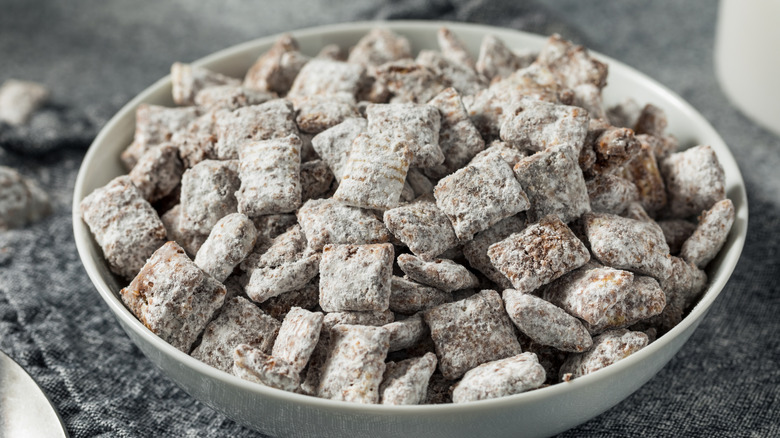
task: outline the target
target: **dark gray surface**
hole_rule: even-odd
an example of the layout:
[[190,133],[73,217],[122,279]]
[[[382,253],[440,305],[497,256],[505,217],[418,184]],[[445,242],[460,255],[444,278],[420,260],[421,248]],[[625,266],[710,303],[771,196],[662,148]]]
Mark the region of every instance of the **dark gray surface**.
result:
[[715,82],[712,57],[717,2],[707,0],[680,2],[674,0],[605,2],[554,1],[536,4],[509,1],[451,0],[384,2],[369,0],[312,3],[296,0],[273,2],[212,1],[120,2],[1,0],[0,5],[0,81],[10,77],[43,82],[53,91],[53,102],[35,116],[27,128],[11,129],[0,124],[0,164],[10,165],[41,182],[55,200],[55,215],[29,227],[0,234],[0,347],[28,369],[55,402],[73,436],[258,436],[197,402],[160,374],[129,340],[100,299],[82,268],[73,242],[70,205],[75,175],[84,153],[97,131],[122,104],[166,73],[172,60],[190,61],[217,50],[253,38],[306,26],[365,19],[444,19],[485,23],[544,33],[557,32],[633,66],[670,87],[700,111],[716,128],[733,150],[747,183],[750,211],[749,232],[744,254],[729,284],[692,338],[659,375],[618,406],[562,436],[776,436],[780,434],[780,336],[780,290],[778,286],[780,207],[780,139],[754,125],[731,106]]

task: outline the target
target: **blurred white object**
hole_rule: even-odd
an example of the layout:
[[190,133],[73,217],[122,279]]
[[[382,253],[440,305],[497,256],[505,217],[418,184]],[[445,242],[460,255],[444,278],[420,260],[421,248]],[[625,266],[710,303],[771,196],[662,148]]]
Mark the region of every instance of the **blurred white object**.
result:
[[775,133],[780,135],[780,108],[777,103],[780,99],[780,27],[777,22],[780,18],[780,0],[721,0],[717,26],[715,46],[715,59],[716,73],[724,91],[734,105],[756,122]]

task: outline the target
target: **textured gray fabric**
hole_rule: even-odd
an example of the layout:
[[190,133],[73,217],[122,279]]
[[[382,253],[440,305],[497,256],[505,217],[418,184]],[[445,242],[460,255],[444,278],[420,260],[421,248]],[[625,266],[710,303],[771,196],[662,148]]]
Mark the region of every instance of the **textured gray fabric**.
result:
[[259,436],[197,402],[157,371],[125,335],[98,296],[81,265],[73,242],[70,206],[73,186],[80,161],[98,130],[124,102],[166,73],[172,60],[190,61],[219,49],[260,36],[313,25],[364,19],[442,19],[486,23],[543,33],[555,31],[635,67],[670,87],[703,113],[730,145],[746,178],[750,207],[749,231],[745,251],[733,277],[695,334],[658,376],[613,409],[561,436],[780,436],[780,336],[780,289],[775,277],[780,267],[780,198],[780,139],[753,124],[732,107],[720,90],[714,75],[712,54],[717,2],[706,0],[679,2],[674,0],[605,2],[558,0],[541,3],[479,0],[325,1],[314,4],[299,0],[271,2],[215,1],[48,1],[6,0],[0,4],[0,81],[13,78],[44,82],[52,91],[52,102],[35,115],[27,127],[13,129],[0,123],[0,164],[9,165],[38,180],[54,198],[55,214],[24,229],[0,233],[0,347],[27,368],[55,402],[72,436]]

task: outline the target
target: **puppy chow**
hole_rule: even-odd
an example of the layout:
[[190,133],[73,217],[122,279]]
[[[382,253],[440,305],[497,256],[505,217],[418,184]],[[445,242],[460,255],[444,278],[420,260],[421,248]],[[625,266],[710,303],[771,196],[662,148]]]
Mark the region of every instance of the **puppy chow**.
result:
[[388,309],[391,289],[392,265],[394,253],[392,244],[383,244],[359,245],[326,245],[323,249],[323,254],[320,266],[320,305],[326,312],[351,311],[382,311]]
[[526,352],[507,358],[485,363],[467,372],[461,381],[457,383],[453,389],[453,403],[459,403],[496,398],[520,393],[535,389],[543,385],[546,378],[545,370],[539,363],[537,356],[533,353]]
[[177,62],[171,65],[172,94],[174,102],[178,105],[193,105],[197,94],[202,90],[211,87],[225,85],[229,85],[236,86],[240,84],[239,80],[210,70],[206,68],[194,65]]
[[246,143],[241,150],[239,156],[239,176],[241,183],[239,190],[235,194],[238,204],[238,211],[250,217],[256,217],[264,215],[294,212],[301,204],[300,158],[301,142],[297,136],[291,135],[284,138]]
[[437,359],[434,353],[428,353],[420,357],[412,358],[397,362],[386,362],[386,369],[379,389],[380,395],[380,403],[387,405],[413,405],[420,404],[425,400],[431,376],[436,369]]

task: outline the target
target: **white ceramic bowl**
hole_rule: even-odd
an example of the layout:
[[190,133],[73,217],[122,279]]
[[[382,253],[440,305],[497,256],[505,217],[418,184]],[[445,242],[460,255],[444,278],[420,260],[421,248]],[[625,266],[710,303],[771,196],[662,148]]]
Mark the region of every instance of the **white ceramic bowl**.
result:
[[[736,206],[736,220],[726,245],[708,270],[710,284],[702,299],[678,326],[644,349],[612,366],[570,382],[504,398],[454,405],[394,406],[364,405],[326,400],[282,391],[248,382],[204,364],[174,348],[145,328],[122,304],[117,292],[125,285],[111,274],[100,250],[79,215],[79,202],[92,191],[124,172],[118,155],[133,139],[135,108],[141,103],[172,105],[170,77],[163,78],[141,93],[113,117],[96,138],[83,161],[74,190],[73,221],[76,244],[87,273],[125,331],[151,361],[191,395],[240,423],[273,436],[370,437],[398,436],[455,437],[494,436],[545,436],[563,431],[594,417],[621,401],[654,376],[687,341],[725,285],[739,258],[745,239],[748,213],[744,183],[736,163],[725,143],[712,127],[697,111],[668,89],[626,65],[599,55],[609,66],[609,85],[603,90],[606,104],[615,104],[630,96],[640,103],[650,102],[664,109],[669,119],[669,129],[683,145],[710,144],[716,152],[725,170],[728,196]],[[336,43],[347,48],[378,24],[408,37],[414,50],[436,48],[436,30],[444,24],[461,37],[476,56],[483,35],[492,34],[501,38],[509,47],[539,49],[546,37],[505,29],[469,24],[430,22],[364,22],[321,27],[292,32],[299,42],[303,53],[313,56],[325,44]],[[276,35],[229,48],[202,59],[197,64],[231,76],[241,77],[258,56],[270,47]]]

